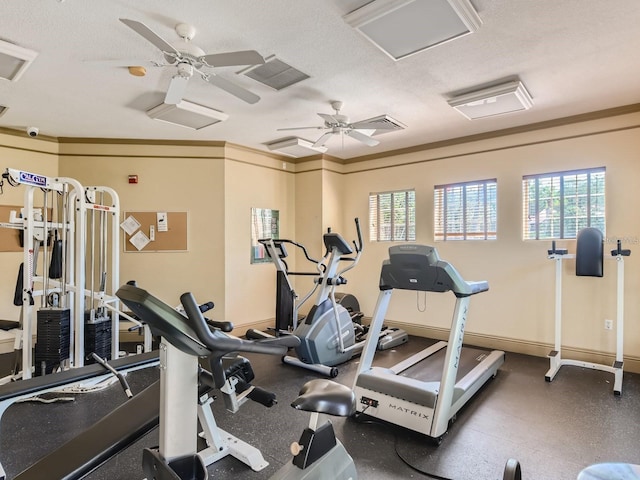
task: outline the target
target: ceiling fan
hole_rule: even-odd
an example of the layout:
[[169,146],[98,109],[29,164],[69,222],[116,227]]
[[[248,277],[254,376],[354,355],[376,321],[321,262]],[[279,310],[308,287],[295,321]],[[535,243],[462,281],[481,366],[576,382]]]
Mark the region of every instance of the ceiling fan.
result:
[[310,129],[328,130],[312,145],[316,147],[324,146],[333,135],[340,135],[344,140],[344,136],[348,136],[369,146],[375,146],[381,143],[377,140],[370,137],[376,130],[396,130],[398,125],[388,121],[381,121],[385,117],[378,117],[374,119],[351,123],[348,116],[339,114],[344,102],[338,101],[331,101],[331,106],[335,111],[334,115],[319,113],[318,114],[324,121],[324,126],[318,126],[285,128],[277,129],[280,131]]
[[[143,23],[133,20],[120,18],[120,21],[151,43],[162,52],[165,63],[150,61],[153,66],[164,67],[168,66],[175,67],[177,72],[172,78],[165,97],[165,104],[176,104],[181,101],[185,93],[189,79],[196,74],[209,83],[218,87],[244,101],[251,104],[256,103],[261,97],[240,86],[215,74],[212,69],[217,67],[264,64],[265,60],[259,53],[253,50],[240,51],[212,54],[207,54],[191,42],[196,33],[196,29],[191,25],[180,23],[175,26],[175,31],[181,39],[171,45]],[[133,65],[123,65],[129,67]]]

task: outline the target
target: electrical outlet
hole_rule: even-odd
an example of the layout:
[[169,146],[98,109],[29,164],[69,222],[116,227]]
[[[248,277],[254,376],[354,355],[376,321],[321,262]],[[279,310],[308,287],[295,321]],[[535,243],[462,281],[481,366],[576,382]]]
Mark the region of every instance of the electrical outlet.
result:
[[613,328],[613,320],[607,319],[605,319],[604,324],[605,331],[606,330],[612,330]]

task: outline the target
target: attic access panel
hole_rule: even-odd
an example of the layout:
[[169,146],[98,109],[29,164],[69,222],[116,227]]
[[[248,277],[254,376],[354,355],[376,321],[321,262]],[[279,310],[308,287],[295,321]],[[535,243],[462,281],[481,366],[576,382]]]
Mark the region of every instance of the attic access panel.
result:
[[21,77],[24,72],[37,56],[37,52],[30,50],[8,42],[0,40],[0,78],[12,81],[16,81]]
[[399,60],[432,47],[476,31],[481,26],[481,20],[469,0],[375,0],[344,16],[345,22],[352,26],[394,60]]

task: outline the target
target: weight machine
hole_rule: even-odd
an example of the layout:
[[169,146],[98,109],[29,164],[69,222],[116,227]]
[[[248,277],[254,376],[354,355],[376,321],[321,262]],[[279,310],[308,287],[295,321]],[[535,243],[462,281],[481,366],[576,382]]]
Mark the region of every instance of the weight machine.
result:
[[[22,352],[22,379],[31,378],[35,362],[33,351],[33,333],[36,321],[41,324],[40,334],[60,337],[49,350],[36,347],[36,355],[45,373],[49,373],[56,362],[62,368],[84,366],[87,347],[104,357],[117,358],[119,353],[119,316],[125,316],[139,325],[138,321],[119,311],[119,299],[114,295],[119,286],[119,197],[112,188],[99,186],[84,187],[75,179],[64,177],[49,177],[15,169],[7,169],[2,175],[2,183],[6,182],[11,186],[25,186],[24,207],[20,213],[12,213],[9,223],[0,226],[21,230],[23,241],[23,278],[20,295],[22,304],[20,326],[16,334],[15,352]],[[151,336],[145,328],[145,352],[151,349]],[[35,197],[38,190],[43,192],[42,207],[36,205]],[[38,268],[38,255],[42,248],[42,266]],[[50,350],[55,352],[56,358],[51,361]],[[52,324],[53,334],[44,329]],[[10,380],[20,377],[16,371]]]

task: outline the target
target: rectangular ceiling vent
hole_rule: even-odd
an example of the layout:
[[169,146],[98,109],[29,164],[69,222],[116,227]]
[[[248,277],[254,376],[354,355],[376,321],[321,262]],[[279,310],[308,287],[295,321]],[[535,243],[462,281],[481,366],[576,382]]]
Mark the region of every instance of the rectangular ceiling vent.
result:
[[22,76],[24,72],[37,56],[37,52],[27,49],[5,41],[0,40],[0,78],[12,81],[16,81]]
[[448,101],[448,104],[470,120],[483,118],[530,109],[533,105],[533,101],[529,93],[523,84],[519,81],[513,81],[464,94],[453,98]]
[[376,130],[371,134],[374,136],[386,133],[405,129],[406,125],[391,117],[386,114],[379,116],[356,123],[363,124],[372,125],[370,126]]
[[314,147],[312,142],[298,137],[294,137],[281,140],[268,144],[267,147],[271,150],[291,157],[298,158],[327,152],[328,148],[323,146]]
[[272,55],[266,58],[266,63],[255,66],[252,66],[237,73],[243,74],[255,80],[276,90],[281,90],[308,78],[310,76],[298,70]]
[[482,21],[469,0],[373,0],[343,17],[344,21],[354,28],[385,53],[396,61],[433,47],[476,31],[480,28]]
[[228,115],[220,111],[183,100],[177,104],[167,104],[163,103],[147,111],[148,116],[157,120],[197,130],[207,127],[227,119]]

